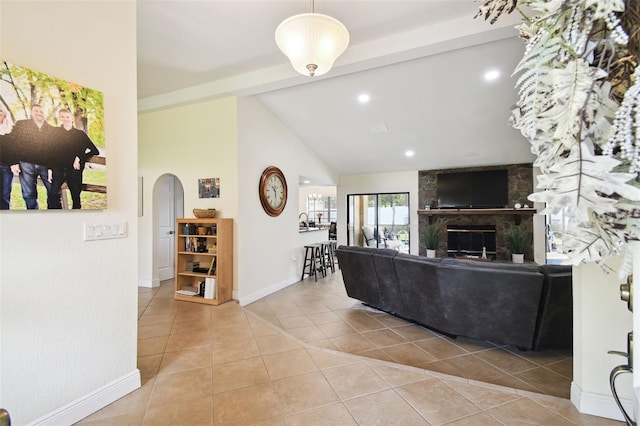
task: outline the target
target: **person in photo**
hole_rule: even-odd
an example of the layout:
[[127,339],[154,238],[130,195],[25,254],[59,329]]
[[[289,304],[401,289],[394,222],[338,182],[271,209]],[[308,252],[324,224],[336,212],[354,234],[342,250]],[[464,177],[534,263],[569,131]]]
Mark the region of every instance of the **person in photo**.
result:
[[81,209],[81,192],[83,188],[83,173],[87,159],[100,153],[98,149],[85,132],[74,127],[72,113],[67,108],[61,108],[58,115],[62,126],[56,128],[55,145],[58,150],[56,157],[56,165],[51,168],[52,181],[48,199],[48,209],[61,209],[62,185],[66,182],[71,194],[73,209]]
[[[15,171],[17,176],[17,166],[13,166],[10,164],[5,164],[2,157],[0,155],[0,210],[10,210],[10,202],[14,173],[13,168]],[[13,126],[13,122],[8,111],[4,105],[0,104],[0,137],[11,133]]]
[[12,145],[20,148],[20,161],[14,169],[19,175],[22,195],[27,209],[39,209],[37,186],[37,179],[39,176],[49,195],[51,188],[51,180],[48,167],[45,165],[51,155],[51,149],[47,145],[52,140],[54,133],[54,127],[47,123],[44,109],[38,104],[34,104],[31,108],[31,118],[17,121],[10,135]]

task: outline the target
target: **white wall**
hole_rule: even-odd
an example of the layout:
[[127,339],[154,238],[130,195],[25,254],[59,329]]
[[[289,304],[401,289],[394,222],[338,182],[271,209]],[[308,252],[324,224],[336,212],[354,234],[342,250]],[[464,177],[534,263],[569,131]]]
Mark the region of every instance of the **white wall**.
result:
[[[311,239],[328,239],[328,233],[298,234],[298,179],[300,175],[311,176],[324,182],[335,183],[336,178],[331,169],[319,161],[309,149],[274,117],[253,97],[242,98],[228,97],[139,115],[139,172],[144,182],[144,215],[139,220],[140,269],[139,284],[144,286],[157,285],[157,272],[153,263],[153,221],[151,185],[163,174],[170,173],[179,178],[185,190],[185,213],[189,218],[192,208],[217,208],[220,217],[235,218],[234,239],[234,298],[246,304],[300,279],[303,246]],[[275,219],[265,214],[258,199],[258,184],[261,173],[269,165],[278,166],[284,172],[288,185],[288,203],[283,213]],[[221,177],[221,198],[202,200],[197,198],[197,178]]]
[[[140,254],[139,261],[139,285],[149,287],[159,285],[157,268],[153,261],[154,236],[153,231],[154,227],[152,202],[153,188],[159,177],[167,173],[175,175],[181,181],[184,191],[184,209],[185,217],[194,217],[191,211],[195,208],[216,208],[217,217],[236,218],[238,210],[238,200],[236,113],[236,100],[233,96],[226,98],[177,107],[160,111],[141,113],[139,117],[139,173],[143,180],[143,215],[139,220],[140,233],[139,238]],[[198,179],[220,177],[220,198],[198,199]]]
[[418,171],[412,171],[410,172],[384,173],[380,174],[346,175],[341,176],[339,181],[337,206],[338,212],[338,244],[347,244],[347,235],[346,231],[347,219],[347,194],[378,193],[409,192],[410,246],[410,253],[418,255],[419,245],[418,217],[417,210],[419,209],[418,202]]
[[[9,409],[14,425],[40,421],[52,424],[69,424],[120,397],[139,386],[140,380],[136,364],[137,308],[137,264],[136,172],[137,166],[136,121],[136,27],[135,2],[39,1],[3,1],[0,5],[0,56],[5,60],[104,92],[105,131],[108,153],[108,209],[103,211],[43,212],[5,212],[0,215],[0,345],[2,351],[0,369],[0,406]],[[121,239],[83,242],[83,226],[84,222],[98,224],[128,223],[128,237]]]
[[[626,358],[606,353],[610,350],[627,352],[626,333],[632,330],[632,315],[627,309],[627,303],[620,300],[619,285],[627,280],[619,278],[616,272],[606,274],[599,266],[593,264],[582,264],[574,268],[573,292],[574,304],[574,376],[572,385],[571,400],[581,412],[623,420],[613,399],[608,382],[610,371],[617,365],[626,364]],[[629,412],[633,412],[632,405],[632,375],[622,375],[617,382],[618,393],[624,400]]]
[[[327,184],[336,184],[337,179],[332,169],[322,162],[290,131],[253,97],[238,98],[238,179],[239,199],[237,249],[238,259],[238,297],[241,304],[246,304],[300,279],[303,246],[311,239],[328,240],[328,233],[319,231],[307,234],[300,234],[297,227],[299,211],[298,197],[299,191],[298,179],[300,175],[308,176]],[[286,208],[279,217],[270,217],[262,210],[258,195],[258,183],[262,170],[271,165],[279,167],[287,178],[288,200]]]

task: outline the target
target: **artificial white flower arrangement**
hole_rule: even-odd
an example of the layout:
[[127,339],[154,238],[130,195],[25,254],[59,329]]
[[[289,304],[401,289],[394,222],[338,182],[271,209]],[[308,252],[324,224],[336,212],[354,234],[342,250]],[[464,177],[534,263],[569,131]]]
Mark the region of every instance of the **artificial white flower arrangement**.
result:
[[[633,0],[485,0],[476,15],[495,22],[501,14],[519,10],[524,22],[519,27],[520,35],[527,43],[523,57],[513,73],[519,75],[516,86],[520,98],[512,112],[511,124],[527,138],[536,157],[534,165],[540,168],[536,192],[529,196],[529,200],[546,203],[545,213],[557,213],[564,210],[569,219],[569,226],[562,237],[570,264],[595,261],[606,267],[604,261],[612,255],[625,254],[625,263],[619,275],[624,276],[630,272],[632,254],[640,239],[640,186],[638,176],[640,169],[640,69],[637,62],[640,49],[640,1]],[[527,16],[520,6],[526,6],[535,16]]]

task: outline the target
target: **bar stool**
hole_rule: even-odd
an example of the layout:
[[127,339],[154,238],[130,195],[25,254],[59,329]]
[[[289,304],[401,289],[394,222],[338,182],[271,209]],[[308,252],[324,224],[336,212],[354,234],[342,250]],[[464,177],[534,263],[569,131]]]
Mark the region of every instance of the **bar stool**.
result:
[[331,269],[331,273],[335,273],[335,257],[334,253],[336,242],[331,240],[321,242],[323,258],[325,269]]
[[326,276],[326,270],[324,266],[323,257],[323,250],[321,244],[315,243],[315,244],[304,245],[305,251],[305,256],[301,278],[303,281],[305,274],[309,276],[313,275],[317,283],[317,275],[319,271],[323,276]]
[[330,246],[332,252],[332,256],[334,261],[334,265],[337,265],[338,269],[340,269],[340,266],[336,254],[335,256],[335,252],[337,248],[337,241],[335,240],[329,240]]

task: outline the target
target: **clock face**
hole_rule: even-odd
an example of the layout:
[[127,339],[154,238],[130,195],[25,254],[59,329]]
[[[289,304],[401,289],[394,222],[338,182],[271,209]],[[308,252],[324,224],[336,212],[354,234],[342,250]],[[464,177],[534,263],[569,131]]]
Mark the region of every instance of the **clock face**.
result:
[[287,186],[285,178],[282,172],[276,167],[270,166],[262,174],[259,185],[259,193],[262,206],[266,213],[271,216],[279,216],[284,209],[287,199]]

